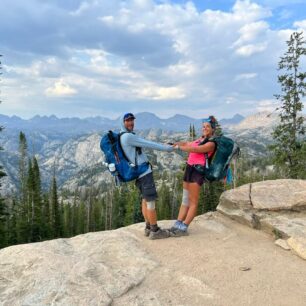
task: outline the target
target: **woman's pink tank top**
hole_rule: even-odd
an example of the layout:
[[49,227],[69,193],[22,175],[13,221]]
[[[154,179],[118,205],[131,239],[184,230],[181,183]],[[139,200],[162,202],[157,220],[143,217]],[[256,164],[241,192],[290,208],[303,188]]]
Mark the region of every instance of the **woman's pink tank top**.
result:
[[[190,152],[188,157],[187,164],[192,165],[200,164],[201,165],[205,165],[206,160],[205,155],[204,153],[194,153]],[[200,144],[199,143],[203,141],[203,139],[200,139],[193,141],[191,144],[192,147],[196,147]],[[214,152],[208,152],[208,157],[210,157],[212,156]]]

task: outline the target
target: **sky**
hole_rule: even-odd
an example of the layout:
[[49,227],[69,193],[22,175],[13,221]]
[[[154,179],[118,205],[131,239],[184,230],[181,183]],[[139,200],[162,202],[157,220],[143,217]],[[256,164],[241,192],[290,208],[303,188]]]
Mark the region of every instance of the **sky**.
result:
[[[2,68],[0,87],[0,114],[15,115],[28,119],[38,115],[55,115],[59,117],[86,117],[99,116],[115,118],[126,112],[151,112],[162,118],[168,118],[178,113],[200,119],[212,114],[219,118],[228,118],[238,113],[245,116],[261,111],[273,111],[279,103],[273,96],[282,91],[277,80],[279,59],[287,49],[286,42],[293,31],[306,31],[305,0],[199,0],[195,1],[175,0],[35,0],[0,0],[5,12],[0,19],[0,49]],[[302,60],[301,67],[306,69],[306,63]]]

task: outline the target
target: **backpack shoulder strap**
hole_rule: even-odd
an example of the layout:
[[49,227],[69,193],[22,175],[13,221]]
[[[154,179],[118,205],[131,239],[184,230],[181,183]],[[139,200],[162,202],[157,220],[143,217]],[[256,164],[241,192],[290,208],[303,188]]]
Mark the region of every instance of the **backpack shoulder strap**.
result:
[[122,152],[124,158],[129,162],[130,162],[126,155],[126,154],[122,146],[121,141],[121,136],[126,133],[128,132],[120,132],[118,135],[118,144]]
[[206,138],[203,140],[198,144],[199,146],[205,144],[209,142],[214,142],[216,145],[216,142],[215,137],[209,137],[211,138]]
[[208,155],[208,153],[203,153],[205,157],[205,166],[208,170],[211,161],[216,151],[217,145],[217,141],[216,143],[215,137],[211,137],[209,138],[205,138],[201,143],[200,141],[199,146],[205,144],[209,142],[214,142],[215,144],[215,148],[214,152],[210,158]]
[[109,130],[107,134],[107,136],[110,142],[113,154],[116,154],[116,150],[115,146],[116,140],[115,138],[112,130]]
[[[121,144],[121,137],[123,134],[130,133],[134,134],[133,132],[129,132],[123,131],[124,132],[120,132],[118,136],[119,140],[119,145],[123,154],[124,158],[129,162],[131,162],[126,155],[126,154]],[[138,165],[137,162],[137,153],[140,154],[142,153],[141,147],[136,147],[135,150],[136,150],[135,155],[135,163],[136,167]]]

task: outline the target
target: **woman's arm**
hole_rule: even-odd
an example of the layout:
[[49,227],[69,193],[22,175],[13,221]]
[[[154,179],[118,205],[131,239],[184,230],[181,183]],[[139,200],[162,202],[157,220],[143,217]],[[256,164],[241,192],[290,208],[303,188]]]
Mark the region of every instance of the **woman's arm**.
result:
[[215,149],[215,143],[211,141],[199,146],[196,146],[196,147],[186,144],[188,145],[178,145],[178,149],[181,149],[182,151],[196,153],[204,153],[213,152]]
[[182,146],[191,145],[191,142],[186,142],[180,141],[182,142],[176,142],[175,141],[174,146]]

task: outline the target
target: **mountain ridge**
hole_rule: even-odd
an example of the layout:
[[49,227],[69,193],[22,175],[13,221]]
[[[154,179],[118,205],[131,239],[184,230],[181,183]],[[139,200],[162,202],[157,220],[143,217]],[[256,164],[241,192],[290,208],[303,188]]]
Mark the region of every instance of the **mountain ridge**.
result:
[[[112,119],[106,117],[98,116],[82,118],[74,117],[69,117],[59,118],[54,115],[44,116],[36,115],[29,119],[23,119],[17,116],[8,116],[0,114],[0,123],[6,128],[14,128],[27,131],[27,130],[52,131],[61,131],[61,133],[79,135],[80,133],[97,132],[109,129],[118,129],[120,126],[120,117]],[[178,131],[185,131],[189,129],[190,124],[197,126],[201,124],[201,119],[197,119],[180,114],[176,114],[168,118],[161,118],[150,112],[141,112],[139,113],[135,113],[136,121],[136,128],[141,130],[155,128],[161,128],[165,130]],[[220,124],[224,125],[237,124],[245,118],[237,113],[233,118],[221,119]]]
[[[19,131],[23,131],[27,137],[29,157],[35,155],[39,161],[43,186],[49,185],[49,179],[52,168],[56,164],[58,183],[60,187],[66,187],[72,190],[79,186],[86,186],[91,180],[94,184],[109,180],[104,169],[101,165],[103,158],[99,145],[101,135],[111,128],[109,124],[92,126],[85,130],[80,122],[85,124],[90,119],[68,119],[61,125],[56,124],[51,129],[46,122],[42,131],[33,126],[25,131],[19,123],[18,117],[13,117],[13,121],[18,123],[14,126],[6,126],[0,135],[1,145],[4,149],[0,156],[0,162],[4,167],[7,176],[3,180],[3,189],[11,193],[18,184],[18,147]],[[182,115],[177,115],[170,117],[167,126],[172,128],[167,129],[163,123],[166,119],[161,119],[150,113],[138,113],[136,117],[135,132],[139,135],[151,140],[163,143],[187,140],[190,126],[189,117]],[[243,152],[252,157],[265,156],[267,145],[271,143],[271,134],[274,121],[266,118],[266,114],[257,115],[257,125],[261,122],[265,123],[263,127],[249,128],[249,124],[242,124],[250,120],[248,116],[237,124],[222,125],[224,134],[236,140]],[[175,171],[180,163],[178,154],[171,155],[161,152],[149,152],[153,160],[157,161],[161,169],[171,169]],[[197,134],[201,134],[201,122],[199,118],[195,125]],[[174,131],[176,125],[182,126],[182,120],[186,120],[183,131]],[[113,128],[119,128],[119,122],[111,121]],[[41,121],[47,118],[39,116],[32,121]],[[144,118],[152,118],[156,121],[150,123]],[[111,120],[100,117],[95,118],[100,121]],[[51,117],[51,121],[59,122],[55,117]],[[68,126],[73,123],[73,128]],[[94,177],[89,175],[95,173]]]

